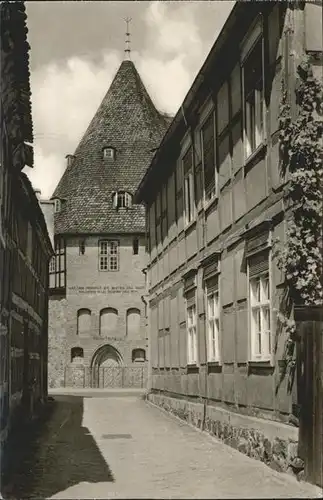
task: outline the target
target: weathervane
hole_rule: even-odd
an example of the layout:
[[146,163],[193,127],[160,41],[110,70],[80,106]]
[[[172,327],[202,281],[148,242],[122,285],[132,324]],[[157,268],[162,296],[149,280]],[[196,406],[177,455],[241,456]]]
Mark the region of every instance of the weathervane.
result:
[[125,54],[125,58],[130,60],[130,54],[131,50],[130,45],[130,36],[129,23],[131,22],[132,18],[127,18],[129,17],[125,18],[125,21],[127,25],[126,35],[125,42],[125,51],[124,49]]

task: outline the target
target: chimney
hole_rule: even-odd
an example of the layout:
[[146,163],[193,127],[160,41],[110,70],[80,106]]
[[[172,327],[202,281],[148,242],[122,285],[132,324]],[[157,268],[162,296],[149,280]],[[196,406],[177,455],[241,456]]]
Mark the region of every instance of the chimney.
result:
[[67,159],[67,168],[71,166],[75,158],[75,156],[70,154],[67,154],[65,158]]
[[38,200],[40,200],[41,192],[41,190],[37,189],[35,189],[34,192]]

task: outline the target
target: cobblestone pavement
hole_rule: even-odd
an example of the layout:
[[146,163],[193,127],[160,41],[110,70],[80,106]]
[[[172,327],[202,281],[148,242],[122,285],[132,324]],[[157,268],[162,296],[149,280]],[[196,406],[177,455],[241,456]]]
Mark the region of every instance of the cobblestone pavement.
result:
[[66,395],[55,397],[54,410],[51,417],[35,441],[27,457],[22,457],[12,482],[3,494],[4,498],[67,498],[71,499],[106,498],[317,498],[322,496],[319,489],[306,483],[299,483],[289,475],[275,472],[263,464],[248,457],[152,406],[136,396],[85,397]]

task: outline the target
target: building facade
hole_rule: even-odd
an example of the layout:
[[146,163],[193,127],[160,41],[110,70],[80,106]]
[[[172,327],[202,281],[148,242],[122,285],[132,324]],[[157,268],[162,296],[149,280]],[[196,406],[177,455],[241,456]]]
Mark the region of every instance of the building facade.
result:
[[67,156],[67,167],[52,197],[54,204],[54,242],[56,255],[52,262],[50,270],[50,287],[51,291],[49,319],[50,331],[50,384],[60,386],[78,385],[95,387],[145,385],[146,352],[145,277],[143,270],[146,258],[145,243],[145,211],[143,206],[133,203],[133,195],[168,125],[167,119],[156,110],[131,60],[125,60],[121,64],[109,89],[74,154]]
[[[276,309],[280,308],[285,280],[272,247],[275,239],[285,242],[288,210],[284,204],[284,191],[289,179],[281,175],[279,153],[280,104],[284,88],[291,97],[296,87],[296,69],[305,56],[309,57],[316,77],[320,78],[322,70],[322,31],[321,6],[302,2],[237,2],[166,134],[136,193],[136,201],[146,204],[148,236],[149,374],[150,400],[214,433],[228,444],[281,470],[286,468],[297,452],[297,416],[298,402],[296,383],[290,391],[287,378],[282,376],[287,332],[279,330]],[[290,99],[293,112],[296,104]]]
[[0,7],[1,17],[1,153],[0,176],[0,273],[1,365],[0,394],[1,428],[1,448],[7,437],[8,432],[15,422],[33,413],[36,402],[47,396],[47,341],[48,289],[48,267],[53,251],[48,235],[45,222],[35,193],[26,175],[22,170],[26,165],[33,166],[33,151],[30,144],[33,141],[28,62],[28,50],[25,7],[23,2],[16,3],[2,2]]

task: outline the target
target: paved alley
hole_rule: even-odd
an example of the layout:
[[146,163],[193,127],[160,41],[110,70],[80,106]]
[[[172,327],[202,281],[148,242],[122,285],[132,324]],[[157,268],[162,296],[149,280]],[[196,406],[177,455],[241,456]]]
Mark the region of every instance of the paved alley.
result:
[[3,498],[68,498],[72,499],[103,498],[301,498],[320,497],[320,489],[305,483],[299,483],[289,475],[277,473],[258,461],[253,460],[152,406],[136,395],[97,394],[93,398],[80,395],[55,395],[52,414],[34,443],[27,457],[22,458],[11,483],[3,493]]

